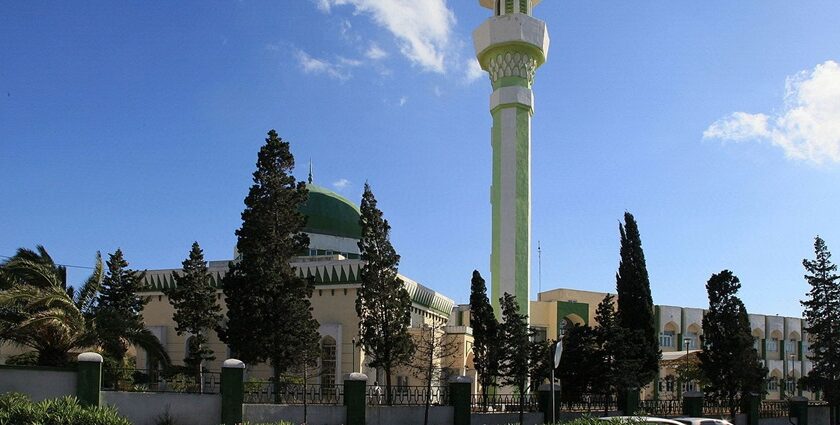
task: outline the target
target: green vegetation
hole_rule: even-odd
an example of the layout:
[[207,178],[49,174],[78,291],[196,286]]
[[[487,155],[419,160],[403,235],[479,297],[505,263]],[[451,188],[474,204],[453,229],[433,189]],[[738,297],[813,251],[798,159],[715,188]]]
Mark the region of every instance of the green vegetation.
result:
[[312,316],[310,298],[315,285],[311,280],[299,277],[290,262],[292,257],[305,251],[309,243],[308,236],[302,232],[306,219],[298,210],[306,200],[308,193],[304,182],[297,182],[292,174],[294,158],[289,149],[289,143],[282,140],[272,129],[259,152],[252,185],[245,200],[241,228],[236,231],[239,258],[232,262],[223,282],[228,310],[226,327],[220,330],[220,336],[238,358],[251,365],[268,360],[273,369],[274,382],[279,382],[281,375],[292,369],[305,371],[307,367],[314,365],[319,353],[318,323]]
[[624,225],[618,224],[621,237],[619,268],[616,277],[616,283],[618,298],[618,324],[624,331],[619,335],[623,340],[623,349],[616,352],[614,365],[617,377],[622,377],[616,383],[621,390],[636,389],[643,387],[654,379],[659,369],[660,353],[649,280],[638,227],[632,214],[624,212]]
[[739,406],[739,399],[745,397],[752,392],[761,392],[767,369],[760,364],[758,354],[754,348],[750,324],[746,308],[736,294],[741,285],[738,278],[729,270],[724,270],[717,274],[713,274],[706,285],[709,299],[709,309],[702,321],[703,331],[702,339],[704,348],[698,355],[700,362],[700,368],[707,383],[706,392],[711,398],[723,401],[729,407],[730,417],[734,418]]
[[208,338],[207,332],[211,329],[215,329],[222,320],[221,308],[216,301],[216,290],[210,285],[210,279],[203,253],[198,243],[194,241],[188,258],[182,262],[182,273],[173,273],[173,278],[176,283],[175,287],[163,290],[175,310],[173,318],[176,323],[176,332],[180,335],[187,333],[191,335],[188,341],[189,346],[183,363],[196,377],[198,383],[202,382],[200,377],[203,362],[215,360],[214,352],[207,346]]
[[7,393],[0,396],[0,425],[132,425],[128,420],[119,416],[114,408],[108,407],[82,407],[74,397],[65,397],[41,401],[36,403],[31,401],[28,397],[19,393]]
[[477,270],[474,269],[471,282],[470,307],[470,325],[473,330],[474,341],[473,346],[474,366],[478,374],[478,379],[481,389],[482,401],[483,406],[487,407],[487,396],[491,386],[496,386],[496,379],[499,374],[501,349],[499,345],[498,329],[499,324],[488,298],[485,281]]
[[386,399],[388,404],[392,404],[392,373],[397,366],[409,364],[413,358],[414,347],[408,331],[411,319],[411,299],[402,281],[397,275],[397,269],[400,257],[392,246],[389,238],[390,226],[377,206],[377,202],[369,186],[366,182],[360,208],[361,212],[360,221],[362,236],[358,243],[361,259],[365,262],[360,271],[361,284],[356,301],[356,311],[359,317],[360,344],[369,359],[370,368],[384,368],[386,379]]
[[520,396],[519,405],[519,424],[523,423],[525,395],[528,389],[528,380],[530,372],[529,364],[531,331],[528,326],[528,317],[520,312],[519,306],[514,295],[506,293],[499,299],[502,312],[502,322],[499,327],[502,354],[500,366],[502,381],[503,385],[511,385]]
[[67,284],[66,270],[63,266],[57,265],[44,247],[39,245],[35,251],[23,248],[18,249],[17,254],[0,265],[0,339],[9,341],[17,345],[32,348],[36,353],[36,364],[44,366],[66,366],[70,360],[69,353],[90,346],[95,339],[89,313],[102,277],[102,258],[97,254],[93,273],[78,290]]
[[830,403],[831,423],[838,423],[840,411],[840,277],[837,273],[837,265],[831,262],[831,254],[823,240],[818,235],[814,241],[815,260],[802,260],[806,271],[805,279],[811,287],[807,300],[802,302],[805,309],[803,314],[807,326],[803,329],[808,333],[811,353],[808,357],[813,363],[813,369],[803,381],[806,386],[812,389],[823,392],[825,400]]

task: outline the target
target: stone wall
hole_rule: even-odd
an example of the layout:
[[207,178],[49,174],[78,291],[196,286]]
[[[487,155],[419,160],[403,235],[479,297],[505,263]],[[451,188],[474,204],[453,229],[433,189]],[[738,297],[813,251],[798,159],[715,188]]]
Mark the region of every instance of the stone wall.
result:
[[111,391],[102,391],[101,396],[103,405],[109,405],[115,407],[121,415],[127,418],[135,425],[154,425],[158,419],[168,412],[178,425],[196,425],[219,424],[221,415],[221,396],[217,394],[152,393]]

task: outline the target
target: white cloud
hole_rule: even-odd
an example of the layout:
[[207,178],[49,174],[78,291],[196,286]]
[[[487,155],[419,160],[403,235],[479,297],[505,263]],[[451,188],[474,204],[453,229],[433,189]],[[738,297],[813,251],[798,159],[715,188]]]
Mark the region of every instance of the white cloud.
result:
[[401,53],[423,69],[440,73],[445,73],[444,62],[449,45],[451,32],[456,20],[453,12],[447,8],[444,0],[318,0],[318,8],[328,13],[333,6],[352,5],[355,9],[354,13],[370,15],[376,24],[386,29],[396,37]]
[[371,43],[369,49],[365,52],[365,56],[370,59],[374,60],[378,60],[387,57],[387,53],[382,49],[375,43]]
[[466,71],[465,76],[468,83],[475,81],[485,75],[485,73],[482,69],[477,59],[472,58],[467,61],[466,66]]
[[407,103],[408,99],[406,96],[402,96],[399,100],[399,106],[401,107],[405,105]]
[[350,186],[351,182],[344,178],[342,178],[332,183],[333,187],[338,190],[342,190]]
[[741,112],[736,112],[712,124],[703,134],[704,138],[736,141],[751,140],[765,140],[783,149],[787,157],[819,165],[825,162],[840,163],[840,64],[830,60],[816,66],[813,70],[805,70],[787,78],[783,112],[772,117],[762,114],[752,114]]
[[328,0],[315,0],[315,2],[318,8],[319,9],[327,13],[331,12],[330,11],[330,1]]
[[338,63],[333,63],[326,60],[314,58],[302,50],[296,50],[296,57],[303,71],[308,74],[323,74],[338,80],[345,81],[350,78],[351,75],[347,69],[347,65],[340,62]]

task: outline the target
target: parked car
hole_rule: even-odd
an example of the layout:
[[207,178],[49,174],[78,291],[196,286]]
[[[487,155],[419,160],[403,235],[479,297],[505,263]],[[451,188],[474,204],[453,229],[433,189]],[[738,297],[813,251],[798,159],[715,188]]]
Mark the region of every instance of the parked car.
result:
[[[597,419],[624,424],[643,425],[686,425],[683,423],[671,419],[643,416],[611,416],[607,417],[601,417]],[[712,425],[710,424],[703,424],[706,425]]]
[[717,419],[697,417],[679,417],[673,419],[685,425],[734,425],[730,422],[722,419]]

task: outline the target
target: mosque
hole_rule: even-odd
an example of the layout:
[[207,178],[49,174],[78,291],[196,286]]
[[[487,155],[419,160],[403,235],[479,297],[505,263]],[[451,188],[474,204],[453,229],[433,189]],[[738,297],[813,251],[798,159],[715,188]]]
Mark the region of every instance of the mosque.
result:
[[[383,381],[384,372],[369,368],[364,352],[354,343],[358,338],[358,318],[355,311],[356,292],[360,286],[359,271],[361,264],[357,243],[361,234],[359,223],[360,212],[356,204],[328,189],[308,183],[309,198],[300,211],[309,218],[304,231],[311,237],[308,254],[293,258],[292,263],[301,276],[313,277],[316,284],[312,299],[313,315],[320,325],[321,346],[320,373],[310,382],[328,386],[338,383],[346,373],[365,372],[371,385]],[[786,394],[796,393],[811,396],[792,385],[789,376],[800,378],[810,370],[801,319],[751,314],[750,320],[759,353],[770,371],[768,378],[768,398],[779,398]],[[403,275],[399,275],[412,299],[411,332],[416,334],[424,329],[424,325],[436,325],[458,348],[436,381],[445,381],[448,375],[476,376],[472,361],[472,331],[469,325],[469,305],[456,305],[453,300]],[[680,383],[675,378],[674,367],[697,353],[704,309],[655,305],[655,314],[663,357],[659,383],[646,389],[647,397],[676,398],[683,390],[692,389],[692,383]],[[540,293],[537,300],[530,300],[530,321],[539,339],[559,339],[565,327],[575,324],[595,324],[595,308],[606,294],[574,289],[554,289]],[[145,324],[160,339],[175,363],[185,357],[189,336],[176,334],[172,307],[162,289],[173,286],[172,273],[180,269],[147,270],[145,281],[147,290],[141,294],[150,300],[143,312]],[[221,280],[227,270],[229,260],[209,262],[209,270],[221,304],[224,309]],[[215,333],[211,333],[209,344],[217,359],[228,358],[231,354]],[[396,386],[403,388],[423,384],[403,368],[396,373]],[[271,375],[266,364],[248,368],[250,376],[260,380]],[[143,351],[137,353],[137,368],[150,366]],[[208,368],[217,372],[222,361],[217,361]],[[474,390],[478,392],[477,379],[473,379]]]

